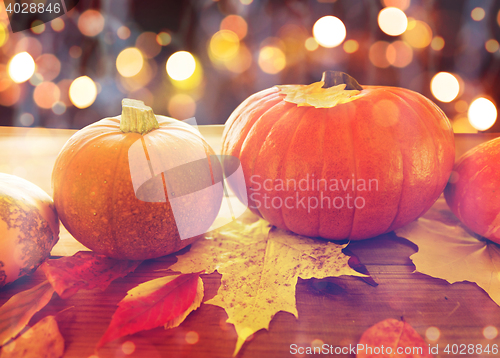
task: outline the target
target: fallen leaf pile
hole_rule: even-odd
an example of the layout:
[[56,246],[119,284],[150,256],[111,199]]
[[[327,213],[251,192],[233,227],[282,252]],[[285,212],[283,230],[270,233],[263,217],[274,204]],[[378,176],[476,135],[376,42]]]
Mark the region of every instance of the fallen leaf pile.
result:
[[447,207],[444,198],[440,198],[432,208],[422,217],[406,226],[395,231],[398,236],[408,239],[418,246],[418,252],[410,257],[416,267],[416,271],[436,278],[440,278],[452,283],[466,281],[475,283],[485,291],[496,304],[500,306],[500,246],[488,240],[479,238],[466,229]]
[[394,319],[387,319],[378,323],[371,327],[363,333],[357,346],[356,358],[383,358],[388,357],[425,358],[433,357],[429,352],[429,347],[423,339],[407,322]]
[[279,310],[289,312],[298,318],[295,296],[295,289],[299,277],[306,279],[314,277],[320,278],[345,275],[364,276],[348,266],[349,257],[343,254],[342,249],[347,245],[339,245],[332,242],[304,237],[275,228],[271,229],[267,222],[253,215],[244,215],[242,218],[214,232],[210,236],[193,243],[190,251],[178,257],[178,261],[169,268],[184,273],[198,272],[203,269],[207,274],[217,270],[222,275],[220,287],[216,296],[205,303],[223,307],[228,315],[228,323],[234,324],[238,337],[234,353],[236,355],[247,338],[260,329],[268,329],[270,321]]

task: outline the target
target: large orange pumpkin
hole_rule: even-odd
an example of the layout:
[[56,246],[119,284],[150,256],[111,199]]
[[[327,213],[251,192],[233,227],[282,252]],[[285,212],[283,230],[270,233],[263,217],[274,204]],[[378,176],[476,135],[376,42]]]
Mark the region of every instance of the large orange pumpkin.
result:
[[32,272],[49,257],[51,250],[58,240],[59,236],[59,220],[51,197],[34,184],[17,176],[0,173],[0,288],[22,276]]
[[220,168],[216,174],[214,166],[215,153],[199,134],[190,125],[168,117],[154,115],[151,108],[138,101],[124,100],[122,116],[103,119],[82,129],[72,136],[62,149],[56,161],[52,176],[54,193],[54,201],[62,223],[77,240],[94,251],[114,258],[142,260],[161,256],[177,251],[191,243],[210,227],[220,208],[222,197],[222,183],[216,185],[220,180]]
[[500,244],[500,137],[478,145],[462,155],[455,165],[448,184],[444,192],[446,201],[453,212],[466,226],[478,234]]
[[365,239],[394,230],[414,220],[427,211],[443,191],[454,163],[454,140],[451,126],[445,114],[431,101],[418,93],[402,88],[370,86],[360,86],[351,76],[336,72],[326,72],[321,82],[305,85],[275,86],[250,96],[235,110],[227,121],[223,135],[223,154],[239,157],[246,180],[249,208],[277,227],[303,235],[333,239]]

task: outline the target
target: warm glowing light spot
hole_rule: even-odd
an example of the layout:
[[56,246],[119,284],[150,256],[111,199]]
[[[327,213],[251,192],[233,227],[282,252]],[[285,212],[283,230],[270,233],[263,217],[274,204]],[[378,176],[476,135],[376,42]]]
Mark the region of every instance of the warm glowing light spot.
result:
[[44,32],[45,30],[45,24],[40,20],[36,20],[31,23],[31,31],[36,34],[40,34]]
[[73,58],[79,58],[82,54],[82,50],[80,46],[74,45],[70,47],[69,51],[69,55]]
[[285,68],[286,64],[286,59],[285,55],[282,50],[277,47],[271,46],[265,46],[259,51],[258,63],[263,72],[270,74],[274,74],[278,73]]
[[237,55],[233,58],[223,62],[224,64],[229,71],[236,73],[242,73],[247,70],[251,66],[252,62],[252,55],[250,51],[247,46],[242,42],[239,47]]
[[56,18],[50,22],[52,29],[57,32],[61,32],[65,27],[65,22],[60,18]]
[[144,62],[143,56],[140,50],[134,47],[130,47],[121,51],[117,57],[116,62],[116,67],[119,73],[124,77],[131,77],[137,75],[141,70],[143,68]]
[[35,62],[36,62],[37,73],[42,76],[42,80],[47,81],[51,81],[56,78],[59,74],[61,69],[61,64],[59,60],[55,55],[51,54],[43,54],[37,58]]
[[475,7],[471,12],[471,18],[475,21],[481,21],[485,16],[485,11],[484,9],[480,7]]
[[385,33],[391,36],[398,36],[405,32],[408,24],[407,18],[404,12],[398,8],[394,7],[386,7],[379,12],[378,19],[378,24],[381,30]]
[[436,341],[439,339],[440,335],[440,330],[436,327],[430,327],[426,330],[425,334],[426,338],[431,341]]
[[498,336],[498,331],[496,327],[492,326],[488,326],[484,328],[483,332],[483,336],[487,339],[493,340],[494,339]]
[[407,30],[403,34],[403,39],[411,46],[415,48],[424,48],[428,46],[431,42],[433,37],[431,29],[428,24],[422,21],[416,20],[409,20]]
[[452,124],[454,134],[455,133],[477,133],[478,131],[471,125],[467,116],[461,115],[453,119]]
[[236,15],[229,15],[221,21],[220,30],[228,30],[234,32],[238,37],[240,41],[247,35],[248,27],[247,23],[243,17]]
[[337,46],[341,44],[344,40],[346,36],[346,29],[344,24],[339,18],[332,16],[324,16],[316,21],[313,27],[313,34],[316,41],[322,46],[328,48],[332,48]]
[[444,39],[440,36],[437,36],[433,38],[431,42],[431,48],[436,51],[438,51],[442,50],[445,44],[445,43]]
[[117,35],[120,39],[125,40],[129,38],[131,34],[131,33],[130,29],[126,26],[120,26],[117,30]]
[[187,343],[192,345],[197,343],[199,340],[199,336],[197,332],[193,331],[188,331],[190,332],[187,332],[185,339]]
[[156,39],[157,43],[162,46],[166,46],[170,44],[172,39],[170,34],[166,32],[161,32],[157,34]]
[[161,45],[156,41],[157,36],[156,33],[150,32],[144,32],[137,37],[135,45],[142,53],[146,58],[153,58],[159,54],[161,50]]
[[173,79],[177,81],[182,81],[187,79],[191,77],[194,73],[196,69],[196,62],[192,54],[186,51],[178,51],[170,56],[166,64],[166,70],[168,75]]
[[494,39],[489,39],[491,40],[486,41],[485,46],[486,50],[491,53],[493,53],[499,50],[500,46],[498,41]]
[[26,52],[22,52],[15,55],[9,62],[8,67],[8,71],[9,75],[13,81],[17,83],[21,83],[26,81],[31,78],[35,71],[35,63],[31,55]]
[[355,40],[351,39],[344,42],[343,47],[344,51],[349,54],[352,53],[356,52],[359,48],[359,43]]
[[458,96],[460,89],[460,85],[458,79],[453,74],[446,72],[439,72],[432,78],[431,83],[431,91],[435,98],[442,102],[447,103],[452,101]]
[[410,5],[410,0],[382,0],[383,5],[386,7],[394,7],[398,8],[403,11],[405,11]]
[[75,79],[71,84],[69,90],[69,96],[71,101],[76,107],[81,109],[86,108],[93,104],[96,98],[97,94],[97,88],[95,83],[90,77],[86,76],[82,76]]
[[[11,81],[10,82],[7,87],[5,84],[1,86],[5,88],[0,92],[0,105],[6,107],[11,106],[17,103],[19,99],[21,94],[21,90],[19,85],[16,83],[9,80],[11,79],[6,78],[5,80]],[[4,80],[1,81],[4,82]]]
[[20,115],[19,120],[22,126],[28,127],[29,126],[33,125],[34,121],[34,116],[30,113],[24,113]]
[[495,122],[497,118],[497,110],[495,104],[488,99],[481,97],[473,101],[470,105],[468,111],[468,115],[469,121],[472,126],[478,130],[483,131],[489,129]]
[[105,20],[99,11],[94,10],[90,8],[81,14],[78,20],[78,28],[83,35],[91,37],[97,36],[104,28]]
[[33,98],[35,102],[39,107],[44,109],[48,109],[52,108],[53,104],[60,99],[60,92],[59,88],[55,83],[51,82],[43,82],[35,87],[33,94]]
[[369,58],[373,65],[380,68],[386,68],[390,66],[390,64],[387,58],[386,54],[389,43],[384,41],[377,41],[370,46],[369,53]]
[[403,68],[410,64],[413,58],[413,50],[406,42],[402,41],[396,41],[390,44],[389,44],[386,50],[386,55],[388,62],[392,65],[396,67]]
[[7,28],[4,24],[0,22],[0,47],[4,45],[8,39],[9,35],[9,32]]
[[319,46],[318,42],[313,38],[315,37],[311,37],[307,38],[304,44],[305,48],[309,51],[315,51]]
[[459,113],[465,113],[468,109],[469,105],[468,104],[465,100],[457,100],[454,106],[455,110]]
[[52,110],[54,114],[59,115],[64,114],[67,108],[63,101],[56,101],[52,106]]
[[248,5],[252,3],[254,1],[252,0],[240,0],[240,3],[243,5]]
[[131,341],[127,341],[123,343],[121,347],[122,351],[125,355],[131,355],[133,352],[134,354],[135,348],[136,348],[134,343]]
[[170,98],[168,105],[168,109],[170,116],[177,119],[182,120],[193,117],[196,111],[196,103],[192,97],[186,94],[180,93],[182,94],[177,94]]
[[316,338],[318,339],[314,339],[311,343],[311,348],[321,349],[323,347],[324,343],[324,341],[321,341],[323,340]]
[[220,30],[211,37],[209,48],[210,53],[215,59],[222,60],[231,58],[237,54],[239,46],[239,39],[237,35],[233,32],[229,30]]

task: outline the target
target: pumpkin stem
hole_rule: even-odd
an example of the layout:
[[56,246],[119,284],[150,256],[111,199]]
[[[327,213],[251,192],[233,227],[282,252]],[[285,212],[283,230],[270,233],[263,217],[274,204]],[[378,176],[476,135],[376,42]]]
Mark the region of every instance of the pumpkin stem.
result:
[[143,101],[124,98],[122,101],[122,112],[120,124],[120,130],[125,133],[130,132],[138,133],[143,135],[160,127],[151,107],[145,105]]
[[352,77],[344,72],[338,71],[333,71],[329,70],[323,72],[321,80],[325,83],[321,88],[327,88],[335,86],[342,84],[346,84],[345,90],[363,90],[362,86]]

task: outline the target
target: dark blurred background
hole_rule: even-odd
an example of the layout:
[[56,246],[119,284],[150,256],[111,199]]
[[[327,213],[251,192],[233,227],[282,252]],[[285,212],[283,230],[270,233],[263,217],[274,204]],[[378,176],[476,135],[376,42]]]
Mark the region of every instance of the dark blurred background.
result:
[[500,92],[494,89],[499,80],[500,0],[322,0],[300,1],[228,0],[117,0],[99,1],[81,0],[76,7],[57,19],[22,32],[12,34],[4,6],[0,13],[0,126],[41,126],[53,128],[81,128],[104,117],[120,115],[121,99],[125,97],[141,99],[157,113],[183,119],[195,116],[198,124],[223,124],[234,109],[249,95],[277,84],[307,84],[321,80],[322,71],[329,69],[347,72],[363,84],[405,87],[420,92],[437,103],[453,122],[455,132],[500,131],[500,124],[496,119],[496,104],[500,102]]

